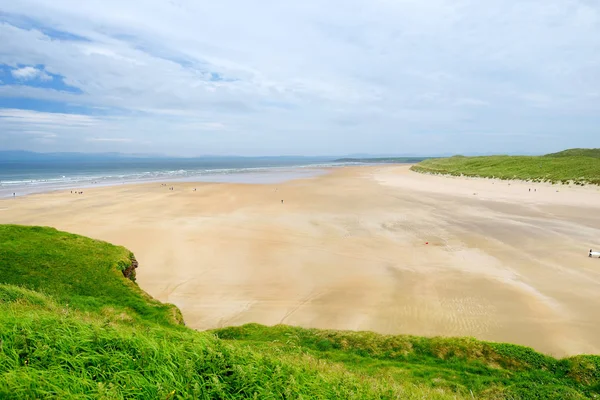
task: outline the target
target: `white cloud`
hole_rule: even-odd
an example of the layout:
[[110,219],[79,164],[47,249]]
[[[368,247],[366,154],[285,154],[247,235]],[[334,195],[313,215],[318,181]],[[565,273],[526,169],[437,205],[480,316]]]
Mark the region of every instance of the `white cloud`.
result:
[[0,109],[0,121],[5,123],[10,122],[16,123],[50,125],[71,126],[83,127],[92,126],[98,122],[96,118],[84,115],[73,114],[55,113],[42,112],[18,109]]
[[14,77],[18,79],[22,79],[26,80],[36,78],[40,71],[32,67],[23,67],[25,68],[18,69],[11,71],[11,73]]
[[224,124],[217,122],[191,122],[187,123],[181,124],[179,126],[190,130],[207,131],[221,131],[226,129],[226,126]]
[[52,80],[52,77],[42,70],[29,66],[19,68],[11,71],[12,76],[17,79],[26,81],[28,80],[39,79],[43,81],[47,81]]
[[131,139],[123,138],[90,138],[86,140],[90,142],[108,142],[125,143],[133,141]]
[[458,106],[471,106],[478,107],[489,106],[489,103],[483,100],[471,98],[460,98],[456,99],[455,104]]
[[[388,152],[433,153],[454,149],[461,153],[491,149],[502,151],[543,151],[566,146],[599,145],[600,97],[588,95],[600,87],[600,4],[588,1],[557,0],[520,2],[461,0],[349,0],[287,2],[223,0],[218,2],[139,0],[125,2],[114,0],[22,0],[3,3],[5,15],[21,15],[41,26],[80,36],[87,40],[58,40],[33,28],[22,28],[8,17],[0,25],[0,64],[7,64],[24,77],[50,73],[64,77],[64,82],[81,90],[82,94],[17,85],[0,86],[0,96],[48,100],[105,110],[85,126],[81,122],[76,129],[60,116],[62,147],[95,150],[84,137],[104,138],[103,128],[118,138],[130,138],[131,142],[104,142],[116,148],[148,141],[149,150],[191,154],[236,152],[245,154]],[[38,129],[40,116],[16,120],[0,118],[0,124],[18,124],[24,129]],[[486,132],[522,132],[501,141],[501,134],[490,136]],[[550,135],[554,140],[540,143],[536,135]],[[481,135],[470,134],[467,142],[460,135],[481,131]]]
[[55,138],[59,136],[54,133],[45,131],[33,131],[23,130],[25,131],[13,132],[11,133],[19,134],[30,135],[43,138]]
[[31,146],[38,146],[53,145],[56,141],[59,136],[51,131],[41,130],[9,130],[4,134],[9,136],[7,137],[0,134],[0,144],[5,140],[10,139],[18,141],[20,143],[26,143]]

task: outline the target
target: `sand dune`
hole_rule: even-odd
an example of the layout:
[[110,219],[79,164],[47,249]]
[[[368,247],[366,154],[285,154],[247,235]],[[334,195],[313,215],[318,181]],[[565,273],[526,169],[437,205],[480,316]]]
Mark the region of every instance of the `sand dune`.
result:
[[406,166],[338,168],[326,175],[275,185],[175,183],[173,192],[157,183],[86,190],[83,195],[71,195],[69,191],[0,200],[0,223],[46,225],[127,246],[139,259],[138,284],[156,298],[179,305],[189,326],[200,329],[252,322],[425,335],[468,335],[483,339],[524,344],[554,355],[600,353],[600,260],[586,257],[590,248],[600,249],[600,193],[599,189],[420,175],[409,172]]

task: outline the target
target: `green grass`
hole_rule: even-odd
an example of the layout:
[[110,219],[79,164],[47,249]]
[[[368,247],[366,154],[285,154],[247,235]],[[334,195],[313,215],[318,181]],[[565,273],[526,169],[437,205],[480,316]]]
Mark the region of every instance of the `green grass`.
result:
[[175,327],[171,328],[160,325],[143,325],[124,322],[117,318],[94,316],[74,310],[69,310],[33,292],[11,286],[0,285],[0,295],[3,299],[7,290],[13,300],[0,302],[0,336],[2,343],[0,354],[0,398],[101,398],[172,399],[297,398],[390,398],[404,394],[410,399],[425,395],[432,398],[446,399],[452,397],[413,385],[400,385],[390,379],[375,379],[308,356],[269,355],[215,338],[213,335]]
[[596,158],[600,158],[600,149],[579,148],[570,149],[566,150],[556,153],[548,154],[547,157],[565,157],[582,156]]
[[514,179],[541,182],[562,183],[572,183],[580,185],[591,184],[600,185],[600,149],[575,149],[546,156],[501,156],[467,157],[459,156],[425,160],[410,168],[417,172],[439,174],[505,179]]
[[270,352],[302,353],[317,358],[343,364],[350,370],[367,374],[372,377],[389,376],[401,382],[449,390],[467,397],[472,393],[483,398],[505,398],[509,399],[550,398],[562,399],[600,398],[600,356],[580,356],[559,360],[536,352],[529,348],[510,344],[485,342],[470,338],[430,338],[402,335],[382,335],[371,332],[351,332],[305,329],[287,326],[266,327],[256,324],[214,330],[215,334],[223,339],[246,343],[249,348]]
[[44,227],[22,227],[10,225],[0,225],[0,283],[11,283],[49,294],[61,302],[85,311],[126,313],[131,318],[147,320],[165,324],[181,318],[178,309],[174,306],[154,301],[133,282],[123,278],[122,270],[131,264],[132,253],[125,248]]
[[371,332],[347,332],[307,329],[284,326],[269,327],[253,324],[204,332],[189,329],[179,323],[173,306],[163,305],[147,296],[134,282],[123,277],[121,270],[131,262],[131,254],[124,248],[47,228],[0,225],[0,399],[70,398],[137,399],[296,399],[466,399],[479,398],[502,399],[569,399],[600,398],[600,356],[581,356],[558,360],[521,346],[484,342],[469,338],[433,338],[379,335]]

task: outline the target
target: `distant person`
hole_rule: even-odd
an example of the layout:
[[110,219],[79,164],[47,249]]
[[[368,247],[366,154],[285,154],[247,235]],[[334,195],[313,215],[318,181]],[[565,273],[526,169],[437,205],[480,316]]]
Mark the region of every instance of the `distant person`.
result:
[[284,202],[283,198],[281,201],[282,205]]
[[13,191],[13,197],[17,196],[16,195]]

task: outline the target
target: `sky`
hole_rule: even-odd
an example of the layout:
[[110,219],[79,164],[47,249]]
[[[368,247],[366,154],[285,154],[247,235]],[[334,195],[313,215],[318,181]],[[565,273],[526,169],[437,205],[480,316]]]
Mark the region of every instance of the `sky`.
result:
[[238,155],[453,154],[507,153],[538,154],[574,147],[600,147],[600,2],[594,0],[304,0],[300,1],[244,0],[0,0],[0,150],[149,153],[186,156],[234,154]]

